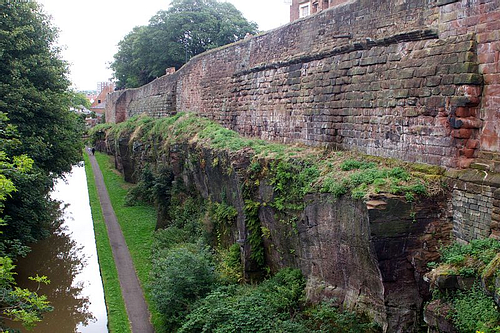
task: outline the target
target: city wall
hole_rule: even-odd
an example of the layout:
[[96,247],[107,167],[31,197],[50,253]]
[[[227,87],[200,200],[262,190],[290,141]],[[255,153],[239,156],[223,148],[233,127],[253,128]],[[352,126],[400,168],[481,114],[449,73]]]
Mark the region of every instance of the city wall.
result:
[[499,234],[500,211],[496,193],[500,182],[485,180],[483,173],[499,172],[500,56],[500,0],[353,0],[269,32],[196,56],[177,72],[162,77],[142,87],[113,93],[108,98],[106,116],[108,122],[120,122],[137,114],[146,113],[157,118],[183,111],[192,111],[217,122],[244,135],[283,142],[356,150],[368,154],[461,169],[473,166],[475,176],[454,175],[450,180],[455,236],[467,240]]

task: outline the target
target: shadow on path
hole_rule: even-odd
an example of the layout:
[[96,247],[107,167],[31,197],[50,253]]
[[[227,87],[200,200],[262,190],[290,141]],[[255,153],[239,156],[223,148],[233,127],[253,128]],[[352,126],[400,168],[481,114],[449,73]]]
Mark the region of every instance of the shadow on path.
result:
[[113,209],[107,190],[104,183],[103,176],[94,155],[89,153],[87,148],[86,151],[89,156],[100,201],[101,206],[105,221],[114,259],[116,265],[123,297],[133,333],[154,333],[154,329],[149,320],[150,314],[138,279],[133,264],[127,245]]

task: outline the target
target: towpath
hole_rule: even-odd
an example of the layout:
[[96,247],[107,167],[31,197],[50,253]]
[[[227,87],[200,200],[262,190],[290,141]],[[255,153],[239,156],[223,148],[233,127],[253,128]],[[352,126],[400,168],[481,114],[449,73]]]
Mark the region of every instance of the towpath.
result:
[[90,160],[93,172],[102,210],[106,224],[113,255],[117,270],[123,297],[133,333],[155,333],[150,321],[150,314],[138,279],[134,267],[128,248],[111,203],[104,181],[102,173],[94,156],[86,150]]

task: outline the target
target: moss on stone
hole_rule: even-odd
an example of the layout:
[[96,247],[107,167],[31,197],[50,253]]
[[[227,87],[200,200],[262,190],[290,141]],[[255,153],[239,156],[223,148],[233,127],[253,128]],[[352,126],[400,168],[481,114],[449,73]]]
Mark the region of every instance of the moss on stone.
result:
[[252,138],[246,138],[233,131],[205,118],[201,118],[191,113],[180,113],[174,116],[155,120],[146,116],[137,116],[115,126],[98,127],[91,132],[91,137],[105,129],[114,141],[121,137],[127,137],[132,140],[146,143],[149,140],[164,142],[163,147],[166,154],[172,145],[187,142],[208,148],[224,151],[231,154],[244,154],[251,157],[253,164],[260,164],[260,169],[267,170],[276,194],[275,204],[279,210],[294,208],[300,209],[300,204],[307,193],[316,192],[333,193],[335,197],[350,193],[353,198],[368,200],[371,196],[383,193],[400,195],[410,201],[421,195],[434,193],[426,189],[440,186],[440,178],[443,173],[442,168],[420,164],[408,163],[393,159],[365,155],[355,152],[347,152],[333,151],[322,148],[283,144]]

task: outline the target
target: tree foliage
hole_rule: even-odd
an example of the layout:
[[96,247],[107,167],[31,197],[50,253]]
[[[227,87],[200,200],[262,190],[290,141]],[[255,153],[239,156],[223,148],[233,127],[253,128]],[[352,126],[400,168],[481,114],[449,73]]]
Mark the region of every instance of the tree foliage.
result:
[[84,107],[90,110],[91,104],[89,100],[84,93],[71,90],[67,93],[69,93],[70,102],[70,106],[76,108]]
[[20,140],[22,144],[7,152],[16,155],[26,154],[34,160],[36,166],[46,175],[57,177],[71,170],[71,165],[81,159],[81,130],[75,116],[69,112],[70,99],[67,91],[69,84],[67,77],[67,63],[60,59],[59,49],[55,45],[57,30],[51,26],[47,16],[42,11],[35,1],[8,1],[1,4],[0,37],[0,111],[7,114],[12,124],[17,126]]
[[153,259],[152,277],[154,282],[151,286],[152,294],[158,309],[165,319],[165,324],[170,331],[174,331],[182,322],[184,318],[190,311],[196,301],[204,297],[215,287],[217,279],[212,262],[210,253],[205,248],[193,245],[175,247],[168,251],[165,257]]
[[[25,326],[31,326],[41,319],[42,313],[51,309],[45,297],[39,296],[35,292],[15,287],[12,258],[28,251],[27,244],[47,236],[51,227],[59,223],[59,204],[48,197],[55,179],[70,171],[73,165],[81,159],[82,144],[81,135],[83,128],[76,115],[69,112],[72,94],[68,90],[67,65],[60,57],[59,49],[55,46],[57,31],[35,1],[0,1],[0,219],[2,226],[0,233],[0,319],[8,318],[22,321]],[[43,277],[35,277],[36,282],[43,283],[49,282]],[[4,324],[0,322],[0,331]]]
[[1,147],[7,157],[28,156],[33,160],[33,170],[28,174],[14,173],[11,178],[17,190],[5,203],[5,208],[1,216],[7,223],[3,233],[0,237],[0,243],[4,245],[12,242],[26,244],[46,236],[48,227],[53,221],[53,209],[58,206],[49,199],[48,193],[53,184],[53,180],[70,171],[72,166],[81,159],[82,144],[81,135],[83,128],[76,115],[69,112],[70,95],[68,91],[67,64],[60,58],[59,49],[55,45],[58,31],[51,26],[48,18],[35,1],[9,1],[0,3],[0,112],[8,116],[10,125],[6,125],[17,129],[15,140]]
[[[31,328],[41,319],[42,314],[52,309],[44,295],[40,296],[35,292],[15,286],[14,271],[15,266],[11,258],[6,255],[6,248],[10,246],[10,253],[20,253],[26,251],[26,246],[22,245],[20,241],[5,240],[0,243],[0,292],[0,320],[9,319],[16,321],[21,321],[26,327]],[[8,118],[6,114],[0,112],[0,213],[3,212],[5,206],[4,202],[18,190],[14,184],[14,179],[29,178],[33,167],[33,160],[26,155],[15,156],[11,157],[6,154],[5,149],[10,149],[14,148],[20,144],[16,127],[8,123]],[[33,280],[39,283],[49,283],[46,277],[42,277],[36,276]],[[0,217],[0,225],[5,225],[4,219]]]
[[[52,310],[46,296],[37,294],[37,293],[24,288],[15,287],[14,273],[15,264],[13,265],[12,259],[8,257],[0,257],[0,320],[8,319],[22,322],[25,327],[32,328],[41,320],[43,313],[47,312]],[[29,278],[39,284],[45,284],[50,283],[46,276],[37,276]]]
[[164,74],[166,68],[173,67],[179,68],[190,58],[207,50],[231,43],[243,38],[247,33],[254,34],[257,30],[257,25],[252,22],[248,22],[236,8],[230,3],[221,3],[216,0],[174,0],[168,10],[159,12],[151,18],[149,25],[134,28],[118,45],[120,50],[115,54],[111,67],[118,82],[117,88],[129,88],[143,85]]

